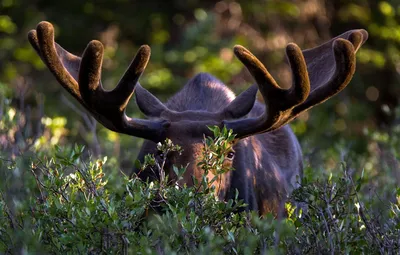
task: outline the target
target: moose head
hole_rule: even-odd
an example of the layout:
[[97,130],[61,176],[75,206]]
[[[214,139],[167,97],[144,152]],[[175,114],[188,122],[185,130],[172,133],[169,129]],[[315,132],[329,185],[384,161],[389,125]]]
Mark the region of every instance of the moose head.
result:
[[[193,186],[193,178],[199,179],[204,174],[197,163],[203,147],[203,137],[212,135],[207,126],[225,126],[236,134],[235,146],[226,154],[224,164],[236,170],[227,173],[217,185],[219,199],[229,199],[235,194],[235,190],[239,190],[239,198],[248,204],[248,209],[257,211],[262,215],[268,212],[278,213],[285,199],[298,184],[297,177],[302,177],[302,153],[297,139],[287,124],[301,113],[337,94],[348,85],[355,71],[355,53],[368,38],[368,33],[362,29],[348,31],[315,48],[303,51],[294,43],[287,44],[286,55],[291,68],[292,86],[288,89],[282,89],[259,60],[248,50],[241,46],[234,46],[234,53],[252,75],[256,83],[236,97],[233,92],[220,81],[208,74],[198,74],[167,102],[163,103],[148,91],[139,85],[138,81],[145,69],[150,57],[150,47],[145,45],[140,47],[136,55],[115,89],[108,91],[104,90],[101,83],[101,71],[103,56],[103,44],[97,40],[90,41],[81,57],[73,55],[54,42],[54,28],[49,22],[40,22],[36,29],[29,32],[28,37],[31,44],[61,85],[104,126],[113,131],[146,139],[137,159],[142,160],[147,153],[157,154],[157,143],[168,138],[183,148],[183,155],[158,155],[167,159],[166,170],[173,180],[172,165],[188,165],[182,182]],[[137,119],[126,116],[125,110],[129,101],[134,93],[140,109],[149,119]],[[157,177],[145,171],[139,176],[144,179]],[[261,92],[265,105],[256,101],[256,93]]]

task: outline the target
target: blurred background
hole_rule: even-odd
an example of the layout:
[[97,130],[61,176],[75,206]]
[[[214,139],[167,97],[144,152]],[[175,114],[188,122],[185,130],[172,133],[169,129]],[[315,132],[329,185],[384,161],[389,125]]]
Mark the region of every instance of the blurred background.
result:
[[[314,47],[350,29],[363,28],[369,31],[370,38],[357,54],[357,68],[355,76],[347,88],[335,97],[302,115],[291,124],[302,145],[306,166],[312,167],[314,172],[335,170],[342,160],[353,166],[355,171],[367,170],[372,177],[379,177],[386,182],[400,182],[399,158],[400,132],[399,96],[400,92],[400,5],[399,0],[334,0],[286,0],[220,1],[192,0],[148,1],[108,0],[98,1],[0,0],[0,118],[4,119],[0,127],[0,148],[4,157],[15,157],[26,151],[44,150],[53,146],[71,146],[76,143],[85,145],[93,157],[106,156],[115,158],[123,170],[131,169],[142,140],[109,131],[93,120],[57,82],[33,50],[27,40],[27,32],[44,19],[55,25],[56,41],[70,52],[80,55],[90,40],[97,39],[105,45],[105,55],[102,78],[104,87],[111,89],[116,85],[140,45],[147,44],[152,47],[152,57],[140,83],[164,102],[198,72],[208,72],[220,79],[238,94],[254,82],[248,73],[234,56],[232,50],[235,44],[243,45],[252,51],[265,65],[282,87],[289,87],[291,82],[290,72],[285,57],[285,46],[290,42],[295,42],[303,49]],[[133,97],[127,115],[141,117]],[[10,127],[3,123],[5,119],[18,119],[18,125]]]

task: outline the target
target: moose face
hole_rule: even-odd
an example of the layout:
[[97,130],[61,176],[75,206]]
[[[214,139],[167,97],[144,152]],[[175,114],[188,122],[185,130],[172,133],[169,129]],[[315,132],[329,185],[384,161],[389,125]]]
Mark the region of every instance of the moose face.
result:
[[[164,152],[157,149],[157,145],[153,142],[148,141],[143,144],[142,152],[146,154],[153,154],[159,166],[163,165],[163,169],[168,176],[170,182],[176,183],[181,186],[193,186],[195,182],[200,184],[205,173],[200,163],[204,159],[205,149],[205,136],[212,136],[212,132],[206,127],[215,125],[222,122],[217,120],[211,121],[199,121],[193,120],[193,115],[188,115],[186,119],[175,122],[171,122],[166,132],[166,137],[172,141],[172,143],[181,147],[181,152],[171,151],[165,155]],[[228,186],[229,180],[231,175],[229,171],[223,174],[218,175],[216,179],[215,172],[209,171],[206,177],[212,186],[216,188],[216,195],[222,200],[225,196]],[[234,148],[227,150],[224,156],[223,169],[232,169],[235,156]],[[187,168],[182,177],[178,180],[172,166]],[[146,171],[153,171],[148,169]],[[232,142],[236,143],[237,141]]]
[[[143,154],[154,154],[159,162],[164,162],[163,168],[169,176],[171,181],[177,181],[179,185],[193,186],[194,182],[201,183],[202,178],[205,173],[203,168],[199,164],[204,157],[204,150],[205,146],[204,141],[205,137],[212,137],[213,133],[208,127],[213,126],[224,127],[226,119],[234,119],[243,117],[247,115],[253,107],[256,98],[257,86],[252,86],[237,97],[220,81],[208,74],[204,74],[200,73],[187,83],[182,90],[173,97],[165,104],[161,102],[148,91],[138,84],[135,91],[136,98],[136,102],[140,110],[150,119],[161,119],[169,123],[165,127],[164,133],[159,142],[163,142],[165,138],[170,139],[174,144],[178,145],[183,149],[181,155],[175,152],[171,152],[165,155],[157,150],[157,145],[153,142],[146,142],[143,147],[139,159],[143,159]],[[227,184],[231,175],[229,171],[215,178],[215,172],[210,171],[206,174],[209,181],[214,180],[212,184],[216,187],[216,191],[222,200],[228,186]],[[224,156],[223,169],[232,169],[235,157],[235,150],[227,150]],[[182,179],[176,180],[176,175],[171,166],[187,167]],[[240,139],[236,139],[233,143],[237,143]],[[199,108],[208,110],[198,110]]]

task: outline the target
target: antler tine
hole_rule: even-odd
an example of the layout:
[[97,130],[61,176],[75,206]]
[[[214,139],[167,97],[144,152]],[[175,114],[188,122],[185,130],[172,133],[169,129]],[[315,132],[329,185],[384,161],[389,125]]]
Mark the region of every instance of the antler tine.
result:
[[79,87],[83,100],[90,106],[95,98],[104,93],[103,89],[100,85],[101,74],[101,70],[103,58],[104,48],[101,42],[93,40],[87,46],[82,56],[81,62],[79,70]]
[[305,60],[300,48],[294,43],[290,43],[286,48],[286,55],[290,65],[292,77],[292,85],[288,92],[288,93],[293,95],[293,102],[292,106],[298,105],[302,103],[306,100],[309,95],[310,91],[310,82],[308,74],[307,67]]
[[249,51],[242,46],[235,46],[234,51],[237,57],[246,67],[252,75],[256,82],[267,106],[265,113],[257,118],[243,119],[245,120],[226,121],[225,124],[241,137],[245,137],[254,134],[268,131],[274,127],[285,115],[287,111],[304,102],[308,96],[310,91],[310,83],[308,76],[306,63],[299,47],[295,44],[289,44],[286,49],[287,58],[288,58],[292,72],[293,84],[290,89],[282,89],[279,86],[261,62]]
[[116,87],[111,93],[111,97],[123,103],[122,103],[121,107],[126,107],[126,105],[133,94],[136,85],[138,81],[145,69],[149,61],[151,53],[150,47],[147,45],[142,45],[138,50],[135,56],[130,65],[125,72],[123,76],[119,82]]
[[348,39],[353,45],[355,52],[359,51],[358,50],[361,46],[367,39],[368,38],[368,34],[366,30],[362,29],[360,29],[353,32],[349,35]]
[[277,91],[281,90],[281,89],[274,79],[269,73],[265,67],[249,50],[244,47],[240,45],[236,45],[234,48],[234,52],[237,58],[244,64],[255,80],[260,88],[260,84],[268,84],[264,86],[263,85],[262,89],[267,92]]
[[84,103],[82,99],[79,91],[79,87],[77,82],[71,74],[67,71],[59,58],[57,54],[56,47],[54,40],[54,29],[51,23],[44,21],[38,24],[36,29],[37,39],[35,45],[38,45],[40,49],[40,56],[62,86],[71,94],[78,100],[82,103]]
[[40,47],[39,44],[37,36],[37,33],[35,29],[33,29],[28,32],[28,39],[30,43],[39,56],[41,57]]
[[160,120],[145,120],[130,118],[126,116],[125,111],[127,105],[134,92],[138,80],[145,69],[150,57],[150,47],[146,45],[141,46],[133,60],[116,87],[110,91],[105,91],[101,84],[101,72],[104,48],[101,42],[94,40],[88,44],[81,58],[70,53],[54,42],[54,29],[50,22],[40,22],[35,30],[28,32],[28,38],[33,47],[63,87],[71,94],[101,123],[107,128],[114,131],[140,137],[158,142],[162,139],[165,129],[168,125],[168,121]]

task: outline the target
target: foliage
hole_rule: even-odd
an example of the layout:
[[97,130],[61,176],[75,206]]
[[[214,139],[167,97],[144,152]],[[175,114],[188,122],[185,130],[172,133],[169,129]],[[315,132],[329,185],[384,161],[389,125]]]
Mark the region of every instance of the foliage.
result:
[[[329,177],[322,180],[314,180],[313,178],[305,177],[302,183],[302,187],[293,193],[291,198],[302,206],[305,210],[298,215],[294,220],[294,224],[299,227],[296,237],[301,245],[302,253],[359,253],[364,254],[368,253],[393,254],[398,252],[400,243],[391,238],[398,238],[400,234],[399,224],[400,222],[399,207],[399,201],[392,203],[389,202],[381,204],[381,208],[377,210],[376,200],[379,200],[378,194],[373,200],[364,196],[360,191],[367,182],[366,177],[362,175],[354,181],[349,169],[344,162],[340,167],[340,172],[335,176],[330,175]],[[392,186],[391,188],[392,196],[399,198],[398,191]]]
[[[255,212],[245,212],[243,203],[236,198],[228,201],[219,201],[214,194],[213,180],[204,179],[194,187],[180,187],[177,182],[186,169],[174,168],[177,178],[173,184],[164,173],[163,161],[159,162],[151,155],[147,156],[142,168],[150,166],[162,176],[160,181],[144,182],[135,176],[129,178],[118,170],[117,161],[105,158],[96,160],[84,157],[84,146],[65,147],[55,146],[53,150],[39,147],[35,154],[21,152],[13,159],[2,158],[0,164],[0,253],[84,253],[97,254],[101,253],[178,254],[203,254],[216,253],[239,254],[270,253],[278,254],[319,253],[394,253],[400,252],[400,190],[389,184],[384,188],[390,192],[391,202],[378,203],[379,193],[370,198],[364,191],[369,178],[363,175],[355,178],[350,167],[343,163],[335,174],[314,175],[315,169],[307,168],[300,188],[290,197],[286,206],[287,218],[275,219],[271,213],[261,218]],[[210,127],[215,136],[204,138],[205,147],[202,164],[205,171],[213,171],[217,176],[233,169],[224,169],[222,158],[231,148],[234,137],[231,130]],[[158,144],[158,150],[165,155],[173,151],[179,152],[181,148],[167,139],[164,144]]]
[[[204,145],[203,152],[201,156],[202,160],[198,163],[201,168],[204,172],[204,177],[210,172],[216,176],[223,174],[234,169],[226,167],[223,163],[225,159],[226,155],[233,151],[232,146],[233,148],[235,136],[231,130],[227,130],[225,126],[221,129],[217,126],[208,128],[213,132],[213,137],[204,138]],[[214,181],[213,179],[211,183]]]
[[[7,182],[1,182],[1,231],[0,251],[13,253],[19,251],[29,252],[72,253],[115,253],[125,251],[145,254],[162,253],[200,253],[221,252],[233,254],[252,254],[256,252],[293,253],[386,253],[397,253],[400,249],[398,241],[400,236],[399,222],[399,202],[385,204],[385,210],[376,215],[371,210],[370,203],[360,198],[360,190],[365,180],[361,178],[354,182],[344,164],[341,174],[321,180],[312,179],[311,174],[303,180],[303,186],[294,192],[291,204],[287,204],[288,218],[275,220],[271,214],[261,218],[253,213],[240,212],[241,202],[231,200],[226,202],[217,201],[212,189],[180,188],[173,186],[163,186],[158,182],[145,183],[136,178],[130,179],[123,175],[113,174],[105,175],[106,159],[88,163],[80,161],[82,147],[76,146],[72,152],[67,154],[61,148],[56,155],[46,161],[35,160],[31,166],[25,166],[32,172],[26,178],[23,187],[25,195],[19,198],[3,191],[11,188]],[[19,165],[19,161],[2,161],[2,168],[10,175],[15,175]],[[151,213],[154,203],[161,207],[158,214]],[[300,209],[295,209],[292,205],[301,204]]]

